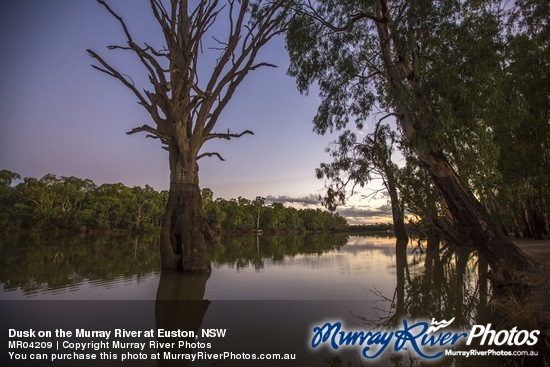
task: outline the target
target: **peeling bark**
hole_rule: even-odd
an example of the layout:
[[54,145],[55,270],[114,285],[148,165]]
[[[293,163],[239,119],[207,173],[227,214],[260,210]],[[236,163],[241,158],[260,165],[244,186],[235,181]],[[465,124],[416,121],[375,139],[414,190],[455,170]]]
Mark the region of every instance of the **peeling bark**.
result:
[[210,231],[202,207],[198,176],[198,166],[194,159],[186,159],[176,147],[170,147],[170,159],[171,179],[169,196],[166,211],[163,217],[161,232],[161,252],[162,270],[182,270],[186,272],[206,273],[211,271],[211,265],[207,255],[206,246],[206,241],[210,236]]

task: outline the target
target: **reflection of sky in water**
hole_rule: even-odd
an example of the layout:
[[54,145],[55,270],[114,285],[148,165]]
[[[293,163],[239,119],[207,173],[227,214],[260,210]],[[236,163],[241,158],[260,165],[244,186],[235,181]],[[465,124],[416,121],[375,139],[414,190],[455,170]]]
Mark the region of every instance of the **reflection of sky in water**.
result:
[[[213,271],[206,284],[205,299],[214,300],[376,300],[372,292],[375,288],[384,294],[391,297],[395,288],[395,240],[390,238],[362,237],[350,237],[347,245],[321,254],[300,254],[292,257],[286,256],[281,260],[263,259],[264,267],[259,271],[252,265],[238,268],[232,265],[213,263]],[[139,299],[148,300],[155,300],[160,272],[156,271],[145,275],[120,277],[106,281],[84,279],[61,288],[49,289],[45,286],[32,291],[24,291],[19,288],[5,291],[3,283],[0,299],[66,299],[73,300],[84,299],[127,300]]]
[[[280,256],[284,242],[260,244],[259,251],[270,255],[261,259],[255,258],[257,248],[254,241],[237,241],[227,246],[225,255],[219,263],[214,262],[212,274],[206,276],[167,272],[161,273],[155,266],[145,267],[140,263],[121,276],[113,276],[113,263],[120,267],[119,258],[113,257],[107,272],[95,268],[96,260],[86,252],[78,254],[92,261],[85,263],[76,258],[67,268],[58,269],[45,262],[29,262],[20,268],[30,270],[29,276],[10,268],[3,276],[9,290],[1,283],[0,300],[39,300],[39,302],[3,302],[5,320],[18,323],[20,329],[31,327],[42,329],[64,328],[111,329],[115,327],[139,330],[163,327],[173,329],[226,328],[231,337],[216,340],[214,352],[233,350],[250,350],[266,352],[280,351],[295,352],[300,357],[293,366],[329,365],[331,353],[327,348],[312,351],[306,342],[310,340],[312,327],[339,320],[346,330],[360,330],[396,321],[398,314],[426,320],[436,317],[443,319],[457,318],[456,326],[474,325],[487,300],[487,281],[482,298],[477,276],[477,258],[465,252],[453,254],[427,271],[427,255],[414,254],[411,245],[407,250],[408,270],[399,272],[401,288],[397,286],[395,239],[352,236],[345,244],[322,253],[323,246],[305,246],[298,248],[289,240],[287,249],[294,246],[294,256]],[[364,366],[365,362],[354,348],[336,352],[342,366]],[[390,353],[374,361],[368,361],[368,366],[393,366]],[[92,300],[73,302],[49,302],[45,300]],[[456,365],[452,359],[445,357],[445,365]],[[211,366],[210,361],[203,361],[196,366]],[[231,254],[240,254],[243,258],[237,261]],[[149,248],[144,253],[149,255],[157,249]],[[43,266],[43,271],[36,271],[36,264]],[[143,300],[122,303],[117,300]],[[130,260],[150,258],[136,256]],[[41,257],[49,258],[45,251]]]
[[385,293],[393,293],[395,285],[395,272],[394,241],[390,240],[384,245],[371,243],[369,238],[362,241],[353,240],[338,250],[334,250],[321,254],[302,254],[279,261],[265,260],[265,268],[258,272],[252,267],[236,270],[228,266],[216,267],[207,283],[206,298],[213,299],[283,299],[306,300],[364,300],[372,298],[373,286]]

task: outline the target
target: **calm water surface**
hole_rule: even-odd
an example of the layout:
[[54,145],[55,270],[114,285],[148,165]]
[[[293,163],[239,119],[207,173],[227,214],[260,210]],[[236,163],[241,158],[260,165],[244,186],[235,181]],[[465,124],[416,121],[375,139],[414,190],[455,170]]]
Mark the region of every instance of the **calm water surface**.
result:
[[[393,294],[396,284],[395,239],[390,237],[330,236],[302,236],[257,237],[250,236],[232,237],[211,245],[210,250],[214,268],[207,282],[204,297],[213,300],[371,300],[375,289],[387,295]],[[0,241],[1,262],[0,281],[3,299],[94,300],[155,300],[160,276],[157,238],[145,237],[137,238],[117,237],[47,238],[22,236]],[[412,248],[408,248],[408,262],[412,264],[418,261],[419,256],[411,254]],[[422,266],[413,267],[413,273],[420,271]]]
[[[160,271],[157,237],[106,236],[60,237],[22,236],[0,238],[0,297],[5,321],[34,326],[38,323],[45,328],[56,328],[60,325],[105,329],[119,327],[144,330],[161,327],[194,330],[201,328],[226,328],[237,337],[221,339],[214,344],[217,350],[281,352],[296,352],[299,360],[284,365],[309,366],[364,365],[357,350],[334,353],[327,349],[312,352],[307,345],[313,325],[320,325],[328,320],[336,320],[355,328],[376,325],[396,325],[402,317],[448,319],[456,317],[455,326],[467,328],[482,317],[490,294],[490,285],[482,275],[487,269],[486,264],[469,251],[447,252],[435,257],[406,244],[397,246],[394,238],[382,237],[327,235],[304,235],[300,236],[233,236],[213,243],[208,247],[214,270],[210,275],[190,275]],[[397,357],[389,355],[368,364],[378,366],[393,366]],[[211,366],[206,360],[191,366]],[[142,365],[156,365],[150,361]]]

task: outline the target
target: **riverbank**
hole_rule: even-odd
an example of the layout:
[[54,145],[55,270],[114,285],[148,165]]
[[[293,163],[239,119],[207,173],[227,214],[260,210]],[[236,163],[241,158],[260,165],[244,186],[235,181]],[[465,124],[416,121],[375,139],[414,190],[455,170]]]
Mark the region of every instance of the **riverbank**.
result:
[[550,240],[537,240],[522,239],[513,241],[527,254],[538,262],[538,266],[534,271],[521,273],[522,282],[530,289],[527,295],[526,302],[540,312],[542,327],[542,331],[546,336],[547,340],[550,340]]

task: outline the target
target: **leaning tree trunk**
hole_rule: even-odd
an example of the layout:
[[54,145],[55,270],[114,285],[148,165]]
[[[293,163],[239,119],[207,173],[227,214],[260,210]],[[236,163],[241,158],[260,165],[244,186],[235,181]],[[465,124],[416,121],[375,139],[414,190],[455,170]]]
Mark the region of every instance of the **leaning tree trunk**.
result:
[[493,266],[503,262],[521,269],[532,268],[536,263],[515,245],[508,236],[501,231],[471,192],[463,184],[454,170],[447,161],[443,153],[436,153],[432,152],[426,154],[420,153],[419,157],[426,166],[434,182],[441,192],[453,216],[466,237],[470,240],[484,258]]
[[162,221],[161,236],[160,240],[162,269],[167,270],[181,270],[188,272],[206,273],[211,271],[211,265],[207,255],[206,246],[206,239],[211,235],[203,212],[198,177],[198,164],[192,154],[181,154],[177,147],[169,146],[170,172],[170,188],[167,206]]

